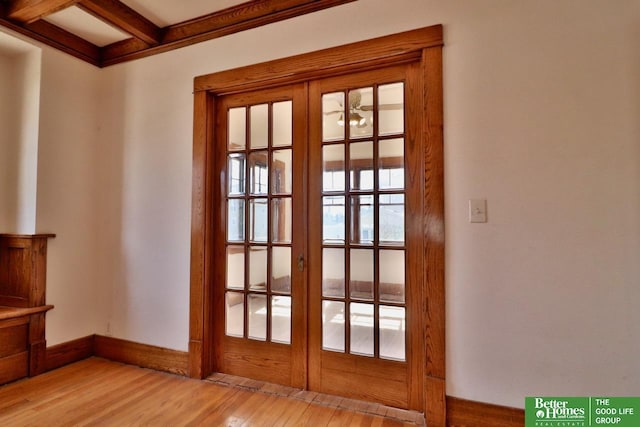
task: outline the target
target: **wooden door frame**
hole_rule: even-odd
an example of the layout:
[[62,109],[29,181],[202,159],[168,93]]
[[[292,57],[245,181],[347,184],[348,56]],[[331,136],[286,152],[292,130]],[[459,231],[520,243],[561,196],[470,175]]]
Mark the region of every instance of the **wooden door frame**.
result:
[[194,122],[191,237],[189,373],[192,378],[204,378],[215,370],[211,351],[213,314],[212,309],[213,238],[216,227],[212,220],[215,197],[213,144],[215,140],[214,130],[215,98],[223,95],[302,82],[405,63],[418,63],[421,70],[422,82],[422,115],[418,118],[422,131],[425,157],[423,229],[425,267],[423,288],[424,294],[421,314],[424,318],[424,340],[421,350],[425,353],[424,386],[424,408],[427,424],[434,426],[445,426],[445,303],[444,266],[444,193],[442,60],[443,37],[441,24],[424,28],[268,62],[196,77],[194,81]]

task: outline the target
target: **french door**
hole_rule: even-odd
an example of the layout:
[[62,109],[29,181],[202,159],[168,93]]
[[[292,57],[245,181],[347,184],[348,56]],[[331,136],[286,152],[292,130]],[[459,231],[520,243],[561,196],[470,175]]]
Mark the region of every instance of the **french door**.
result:
[[414,67],[406,65],[310,82],[309,95],[310,118],[309,141],[309,223],[318,225],[309,229],[310,286],[309,315],[309,387],[314,390],[385,403],[393,406],[418,409],[421,398],[420,368],[424,362],[419,348],[421,325],[419,307],[415,303],[420,300],[420,277],[414,273],[422,268],[420,236],[415,234],[421,223],[420,215],[410,215],[421,210],[420,159],[417,129],[408,118],[416,103],[411,92]]
[[217,224],[214,255],[214,364],[217,371],[412,409],[422,408],[424,352],[422,348],[421,274],[423,266],[422,227],[422,182],[420,130],[410,115],[421,105],[415,86],[418,68],[408,64],[282,87],[222,96],[216,100],[215,180],[219,178],[213,224]]
[[306,226],[305,189],[306,133],[305,84],[253,92],[220,98],[217,106],[216,177],[219,181],[218,196],[218,209],[214,211],[214,223],[219,226],[215,243],[214,304],[216,312],[213,357],[218,371],[298,387],[306,387],[306,315],[305,230]]

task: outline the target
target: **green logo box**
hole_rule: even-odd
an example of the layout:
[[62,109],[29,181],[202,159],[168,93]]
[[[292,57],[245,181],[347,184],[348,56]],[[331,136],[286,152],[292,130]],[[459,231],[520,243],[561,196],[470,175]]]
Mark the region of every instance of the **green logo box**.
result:
[[640,427],[640,397],[525,397],[525,427],[582,427],[603,426]]

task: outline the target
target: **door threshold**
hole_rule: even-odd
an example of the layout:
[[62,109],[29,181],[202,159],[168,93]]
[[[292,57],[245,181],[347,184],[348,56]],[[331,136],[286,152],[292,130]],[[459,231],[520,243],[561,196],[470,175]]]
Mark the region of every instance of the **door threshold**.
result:
[[413,423],[418,426],[426,426],[424,414],[416,411],[401,409],[381,404],[310,391],[237,376],[220,373],[215,373],[205,379],[215,384],[264,394],[304,401],[311,404],[339,409],[343,409],[364,414],[380,416],[405,423]]

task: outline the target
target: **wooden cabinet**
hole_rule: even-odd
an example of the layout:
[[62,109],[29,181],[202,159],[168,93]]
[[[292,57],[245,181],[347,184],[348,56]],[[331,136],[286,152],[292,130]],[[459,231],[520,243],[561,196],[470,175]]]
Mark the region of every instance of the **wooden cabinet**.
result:
[[33,376],[44,372],[46,347],[45,332],[45,313],[54,307],[45,303],[46,287],[46,263],[47,239],[55,236],[50,234],[26,235],[0,234],[0,384],[28,376]]

